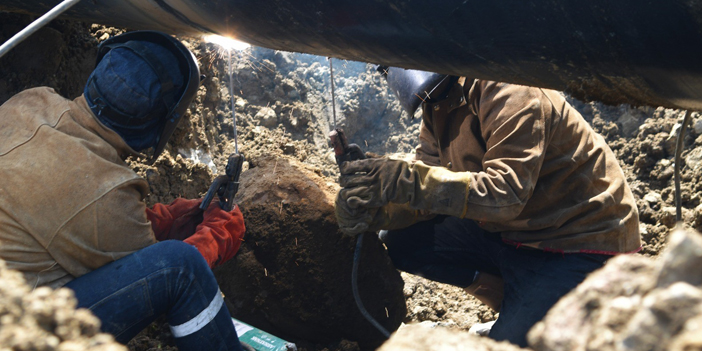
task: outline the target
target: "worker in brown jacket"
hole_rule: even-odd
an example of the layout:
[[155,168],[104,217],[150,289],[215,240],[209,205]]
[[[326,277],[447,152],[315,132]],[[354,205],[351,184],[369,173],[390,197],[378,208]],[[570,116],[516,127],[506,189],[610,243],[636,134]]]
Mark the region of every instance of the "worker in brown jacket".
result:
[[139,156],[138,151],[153,149],[152,160],[158,156],[198,91],[200,76],[196,59],[184,45],[167,34],[149,31],[137,31],[110,38],[98,48],[98,62],[85,87],[84,94],[73,100],[65,99],[48,87],[28,89],[12,97],[0,107],[0,241],[0,257],[11,268],[22,272],[30,286],[67,287],[75,292],[79,307],[89,308],[102,322],[103,331],[113,334],[118,341],[125,343],[161,315],[166,315],[179,350],[241,350],[234,326],[210,267],[230,259],[239,248],[245,229],[241,210],[223,211],[215,201],[203,213],[199,208],[200,200],[179,199],[168,205],[157,204],[149,210],[143,201],[149,191],[149,184],[128,167],[124,160],[129,156]]
[[526,333],[557,301],[614,254],[639,251],[641,245],[635,201],[615,156],[604,140],[557,91],[475,79],[469,79],[395,68],[383,68],[388,83],[410,114],[422,103],[423,113],[416,159],[412,161],[378,157],[341,164],[341,188],[336,201],[337,217],[342,230],[351,233],[383,229],[380,234],[395,265],[400,269],[438,281],[462,287],[499,312],[500,316],[488,334],[493,338],[526,346]]

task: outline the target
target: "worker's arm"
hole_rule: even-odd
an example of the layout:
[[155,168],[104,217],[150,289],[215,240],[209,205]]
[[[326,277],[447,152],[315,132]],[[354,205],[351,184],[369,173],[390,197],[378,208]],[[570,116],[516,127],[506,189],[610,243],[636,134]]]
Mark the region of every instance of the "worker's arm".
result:
[[487,149],[483,162],[484,170],[479,172],[453,172],[441,167],[427,165],[421,161],[413,163],[401,160],[383,159],[369,159],[342,163],[340,183],[345,188],[340,191],[340,195],[352,209],[377,208],[391,203],[408,204],[413,209],[429,211],[433,213],[484,220],[496,221],[513,219],[521,212],[527,200],[533,191],[544,157],[547,114],[551,113],[552,105],[539,89],[483,81],[476,109],[479,114],[483,136]]
[[433,125],[431,119],[424,115],[420,126],[419,144],[416,149],[415,159],[423,162],[428,165],[435,166],[440,165],[440,160],[438,146],[433,130]]
[[545,158],[546,141],[550,131],[554,110],[553,105],[541,89],[509,84],[485,81],[478,83],[480,94],[475,106],[481,126],[482,136],[486,143],[486,150],[483,160],[483,171],[471,173],[471,185],[467,200],[467,217],[478,220],[498,221],[511,220],[520,214],[534,190]]

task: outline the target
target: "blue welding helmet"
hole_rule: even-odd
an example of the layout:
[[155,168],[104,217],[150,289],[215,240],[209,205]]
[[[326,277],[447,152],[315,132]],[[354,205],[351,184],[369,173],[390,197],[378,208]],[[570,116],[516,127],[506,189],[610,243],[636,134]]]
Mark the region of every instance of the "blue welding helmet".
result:
[[154,151],[150,161],[154,162],[162,152],[167,142],[198,92],[200,73],[196,58],[180,41],[165,33],[154,31],[133,31],[107,39],[99,45],[95,69],[89,78],[84,90],[84,96],[92,111],[101,122],[119,134],[129,146],[138,151],[153,147]]
[[397,97],[403,109],[412,117],[422,102],[435,102],[445,97],[449,89],[458,79],[458,77],[423,71],[384,66],[377,66],[377,71],[381,73],[386,79],[389,87]]

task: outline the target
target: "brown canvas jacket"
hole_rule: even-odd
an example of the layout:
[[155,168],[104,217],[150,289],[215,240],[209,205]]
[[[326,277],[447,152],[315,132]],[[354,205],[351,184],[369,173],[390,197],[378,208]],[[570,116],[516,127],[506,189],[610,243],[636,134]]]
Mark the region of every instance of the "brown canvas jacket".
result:
[[30,285],[58,287],[79,276],[156,242],[150,224],[146,219],[144,199],[148,192],[148,183],[128,168],[122,158],[135,153],[117,134],[100,123],[89,109],[82,96],[73,101],[62,98],[50,88],[42,87],[22,91],[0,106],[0,258],[7,262],[8,267],[22,272]]
[[637,251],[641,245],[635,201],[615,156],[602,137],[595,132],[575,109],[571,107],[559,93],[549,90],[489,81],[461,79],[452,89],[447,99],[433,104],[425,103],[419,144],[416,157],[427,164],[441,166],[457,172],[472,172],[466,217],[476,220],[486,230],[500,233],[505,241],[547,250],[608,253]]

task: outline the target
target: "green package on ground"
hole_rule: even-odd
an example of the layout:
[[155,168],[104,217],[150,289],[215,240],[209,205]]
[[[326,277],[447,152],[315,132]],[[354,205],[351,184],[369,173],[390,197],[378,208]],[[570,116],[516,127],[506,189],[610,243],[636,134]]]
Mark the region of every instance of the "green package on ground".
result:
[[233,318],[232,319],[233,323],[240,341],[249,345],[257,351],[297,351],[296,344],[288,342],[268,333]]

